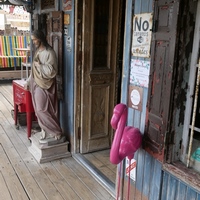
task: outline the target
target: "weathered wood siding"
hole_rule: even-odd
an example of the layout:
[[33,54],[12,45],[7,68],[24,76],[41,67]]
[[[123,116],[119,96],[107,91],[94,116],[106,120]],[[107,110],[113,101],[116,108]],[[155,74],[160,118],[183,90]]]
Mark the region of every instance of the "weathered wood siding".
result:
[[[63,79],[64,97],[62,101],[60,101],[60,120],[64,133],[68,135],[68,137],[73,137],[74,131],[74,45],[74,32],[75,28],[74,24],[75,16],[74,18],[75,1],[72,1],[72,7],[71,11],[63,11],[65,15],[66,14],[70,16],[69,17],[70,21],[68,25],[64,25],[64,34],[63,39],[64,43],[63,52],[63,67],[64,65],[63,71],[63,75],[64,73]],[[59,1],[61,6],[60,10],[62,10],[62,1]],[[72,138],[68,138],[68,140],[72,141],[73,139]]]
[[163,181],[162,182],[161,195],[160,199],[163,200],[198,200],[200,199],[200,195],[199,192],[192,188],[188,185],[182,182],[175,177],[166,172],[163,172],[163,178],[162,176]]
[[[200,200],[200,191],[197,191],[168,172],[164,171],[162,168],[162,164],[151,156],[145,151],[141,147],[141,149],[137,151],[134,158],[137,160],[136,177],[136,182],[131,181],[131,186],[130,199],[138,200],[142,199],[159,200]],[[121,102],[127,104],[128,100],[128,96],[129,74],[130,68],[131,58],[133,58],[131,54],[132,34],[132,23],[133,15],[137,13],[147,13],[153,11],[153,0],[139,0],[135,1],[131,0],[127,0],[126,11],[126,17],[124,51],[123,72],[122,87],[122,91]],[[128,125],[137,127],[144,133],[146,110],[147,99],[148,93],[148,88],[144,88],[143,93],[143,97],[142,112],[129,108],[128,113]],[[127,194],[128,180],[125,174],[125,169],[122,178],[124,179],[123,198],[124,200]],[[119,171],[119,165],[118,168]]]

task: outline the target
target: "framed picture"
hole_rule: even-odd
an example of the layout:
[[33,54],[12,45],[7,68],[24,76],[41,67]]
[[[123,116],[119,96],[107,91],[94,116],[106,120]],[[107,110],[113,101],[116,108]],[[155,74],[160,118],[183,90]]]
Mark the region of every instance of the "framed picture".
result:
[[142,110],[143,94],[143,88],[141,87],[130,85],[129,86],[129,91],[128,102],[128,106],[133,109],[137,110],[141,112]]
[[59,7],[58,2],[57,0],[40,0],[40,3],[41,13],[45,13],[53,11],[58,11],[58,5]]
[[63,10],[66,11],[71,11],[72,9],[72,0],[63,0]]

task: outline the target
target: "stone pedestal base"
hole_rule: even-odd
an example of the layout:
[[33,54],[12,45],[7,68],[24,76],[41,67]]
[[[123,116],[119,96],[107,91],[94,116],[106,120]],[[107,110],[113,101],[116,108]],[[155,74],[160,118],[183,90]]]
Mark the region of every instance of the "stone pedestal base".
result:
[[41,144],[39,143],[40,137],[40,133],[35,133],[37,134],[32,135],[30,139],[31,141],[31,145],[29,148],[29,150],[31,153],[39,163],[43,163],[58,159],[69,157],[71,156],[70,151],[69,153],[68,148],[69,142],[67,141],[63,142],[63,140],[61,140],[61,143],[59,143],[52,145],[48,146],[48,142],[47,144]]

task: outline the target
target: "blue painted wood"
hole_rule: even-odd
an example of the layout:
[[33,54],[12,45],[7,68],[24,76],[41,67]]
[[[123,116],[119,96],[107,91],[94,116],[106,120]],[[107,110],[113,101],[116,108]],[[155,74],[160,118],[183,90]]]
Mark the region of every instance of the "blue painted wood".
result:
[[160,190],[162,178],[162,167],[161,163],[154,159],[153,158],[154,166],[154,172],[153,174],[151,186],[152,185],[154,184],[154,187],[151,187],[150,198],[150,199],[154,200],[152,199],[156,200],[160,200]]
[[143,0],[141,2],[141,13],[144,13],[149,12],[149,1]]
[[[121,92],[122,90],[121,98],[121,102],[127,104],[127,94],[128,90],[129,76],[129,70],[131,53],[130,48],[131,50],[131,36],[130,38],[132,31],[132,20],[126,20],[125,24],[124,43],[124,51],[123,56],[124,54],[123,65],[122,79],[122,83]],[[132,19],[132,10],[133,0],[127,0],[126,7],[126,14],[125,18],[128,19]]]
[[134,9],[134,14],[138,14],[142,12],[141,11],[142,7],[141,9],[142,4],[142,0],[137,0],[136,2],[135,0]]
[[196,190],[195,192],[192,188],[188,187],[187,190],[186,199],[191,200],[196,200],[197,199],[197,195]]
[[[136,161],[137,159],[136,178],[136,182],[135,184],[137,189],[144,192],[144,196],[149,196],[153,200],[159,200],[160,191],[161,175],[161,164],[156,161],[147,153],[143,149],[139,149],[135,156]],[[125,25],[125,41],[124,56],[125,54],[123,66],[122,89],[122,98],[120,102],[127,103],[129,80],[129,76],[130,70],[129,72],[130,67],[131,59],[135,57],[131,56],[132,35],[132,5],[133,2],[129,0],[127,3],[126,15],[126,19],[131,19],[131,20],[126,20],[127,25]],[[148,93],[148,88],[143,88],[142,111],[135,110],[129,107],[128,114],[128,118],[127,125],[137,127],[144,133],[145,126],[146,108],[147,99]],[[151,3],[152,5],[152,1],[142,0],[136,0],[134,6],[134,14],[145,12],[149,12],[149,8],[153,7],[148,5]],[[149,60],[149,58],[136,58],[134,59]],[[145,5],[142,9],[142,4]],[[156,185],[156,188],[151,186]]]
[[200,200],[200,194],[198,192],[197,196],[197,200]]
[[128,114],[127,125],[130,126],[134,126],[134,122],[133,119],[135,114],[135,110],[131,108],[128,109]]
[[167,196],[167,191],[169,176],[170,175],[164,172],[163,174],[163,178],[162,187],[163,185],[161,192],[161,198],[162,200],[166,200]]
[[135,113],[134,117],[133,126],[140,129],[141,117],[141,112],[136,110]]
[[186,199],[185,198],[187,188],[186,185],[181,182],[179,182],[178,187],[178,194],[177,192],[176,200],[184,199],[182,200]]
[[167,189],[167,196],[166,200],[171,200],[176,198],[177,192],[176,194],[177,190],[177,182],[178,184],[177,178],[176,180],[173,176],[169,176],[169,179]]
[[148,93],[148,88],[143,88],[143,101],[142,108],[141,117],[140,130],[142,134],[144,134],[145,126],[146,112],[147,99]]
[[142,191],[142,190],[143,184],[142,186],[143,181],[143,177],[144,169],[143,171],[144,163],[144,154],[143,150],[139,150],[137,151],[138,155],[136,161],[137,161],[136,176],[136,188],[141,191]]
[[153,0],[149,0],[149,5],[148,12],[153,12]]
[[[63,39],[64,44],[63,57],[63,67],[64,65],[63,74],[63,86],[65,91],[64,94],[64,100],[60,102],[60,117],[61,115],[60,120],[61,126],[65,134],[69,134],[68,137],[70,137],[74,135],[74,120],[73,122],[74,116],[74,66],[74,47],[73,43],[74,39],[74,1],[72,1],[72,10],[70,11],[65,11],[65,14],[70,14],[70,25],[67,26],[68,30],[68,35],[64,37],[64,41]],[[71,49],[70,51],[67,45],[69,41],[68,37],[70,37],[72,42],[71,43]]]
[[136,1],[135,2],[135,6],[134,4],[135,9],[134,7],[135,11],[134,14],[145,13],[149,13],[150,11],[150,14],[153,10],[153,0],[147,0],[149,1],[145,0],[138,0]]
[[150,191],[151,184],[152,174],[151,172],[153,171],[153,167],[152,163],[153,161],[153,157],[148,154],[148,153],[143,150],[142,149],[144,156],[144,165],[142,162],[141,165],[139,167],[143,168],[144,172],[143,179],[143,186],[142,191],[143,195],[148,196]]
[[164,171],[163,174],[163,179],[161,191],[162,191],[161,196],[161,200],[181,200],[200,200],[199,193],[188,185],[184,183],[179,180],[174,176],[170,174],[169,173]]

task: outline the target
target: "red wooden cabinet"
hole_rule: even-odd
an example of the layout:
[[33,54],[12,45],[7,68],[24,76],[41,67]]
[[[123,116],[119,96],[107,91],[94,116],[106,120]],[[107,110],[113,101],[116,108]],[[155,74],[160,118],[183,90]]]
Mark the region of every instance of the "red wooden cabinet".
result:
[[22,80],[13,80],[13,91],[14,109],[14,115],[15,125],[17,125],[17,121],[18,113],[26,113],[27,129],[27,134],[28,138],[31,137],[32,120],[33,120],[34,113],[34,109],[32,104],[32,100],[30,91],[26,90],[24,87],[26,81]]

